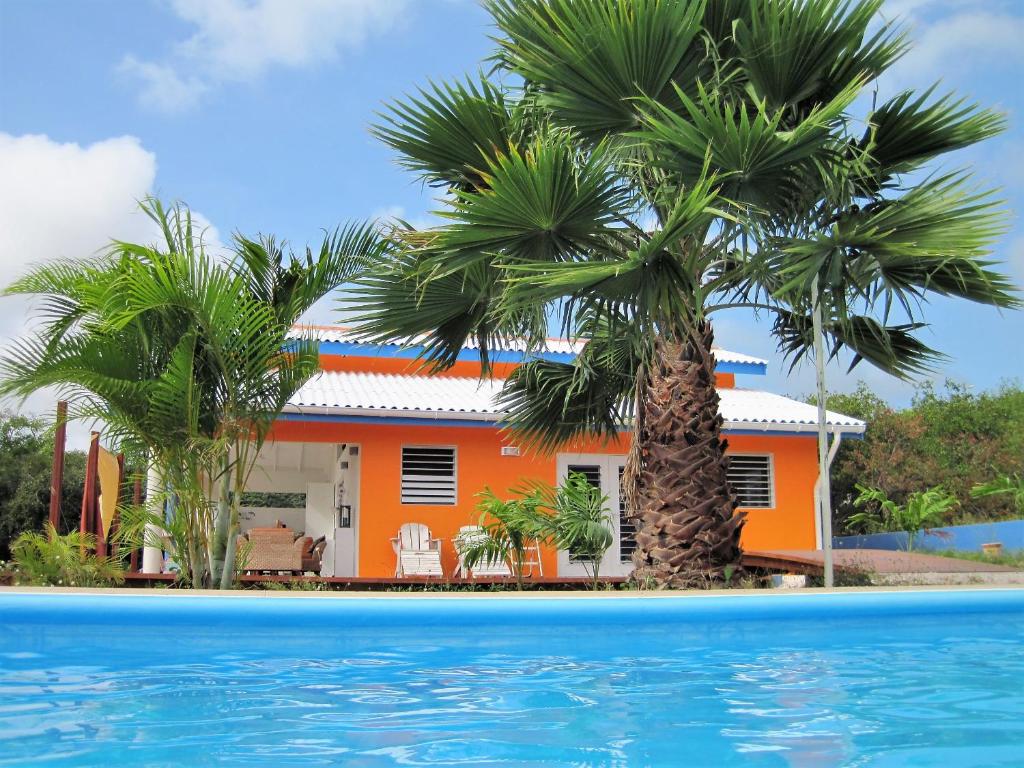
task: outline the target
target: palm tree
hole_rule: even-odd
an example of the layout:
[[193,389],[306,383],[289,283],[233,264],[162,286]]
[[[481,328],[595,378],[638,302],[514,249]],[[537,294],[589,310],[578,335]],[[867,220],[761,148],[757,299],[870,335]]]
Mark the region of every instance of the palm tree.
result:
[[726,479],[727,461],[715,386],[712,316],[732,308],[751,308],[774,316],[773,333],[794,364],[813,347],[815,309],[820,313],[831,357],[843,351],[904,378],[924,370],[940,356],[917,338],[923,304],[936,293],[1007,308],[1018,305],[1008,280],[992,268],[988,249],[1003,230],[1003,215],[993,194],[975,189],[967,172],[935,170],[933,160],[1001,132],[1003,117],[948,94],[902,92],[877,105],[870,90],[908,47],[904,33],[878,15],[882,0],[485,0],[497,28],[494,76],[428,87],[387,107],[374,133],[400,153],[400,163],[442,191],[442,225],[421,231],[396,225],[392,260],[363,279],[357,301],[366,337],[422,343],[426,363],[439,370],[451,365],[467,339],[478,342],[486,375],[492,349],[512,336],[524,339],[529,351],[543,349],[550,315],[559,316],[564,333],[587,343],[571,364],[537,359],[518,368],[502,388],[511,428],[547,451],[585,435],[614,435],[626,425],[634,431],[625,489],[637,524],[637,576],[673,586],[696,584],[736,566],[742,520]]
[[909,494],[903,506],[891,500],[883,490],[856,485],[859,494],[853,503],[855,507],[868,507],[849,516],[848,522],[862,527],[867,533],[898,531],[907,533],[907,551],[912,551],[921,531],[931,527],[936,527],[947,520],[949,514],[959,503],[955,496],[939,485]]
[[517,498],[501,499],[490,488],[486,488],[478,494],[479,532],[463,537],[458,546],[465,567],[468,571],[482,564],[493,565],[504,562],[510,562],[518,591],[523,590],[529,550],[536,541],[548,535],[548,516],[542,508],[543,500],[536,489],[526,489]]
[[[284,263],[283,252],[271,240],[253,241],[237,235],[230,262],[209,256],[186,208],[177,205],[169,212],[157,201],[149,200],[141,206],[163,232],[163,247],[116,242],[101,257],[83,262],[64,261],[39,266],[7,289],[7,293],[41,297],[41,325],[36,332],[14,343],[0,362],[0,393],[24,396],[50,385],[72,403],[72,417],[103,420],[108,436],[128,452],[151,462],[171,491],[177,516],[173,529],[178,546],[174,556],[193,586],[227,586],[232,582],[239,500],[271,425],[294,392],[319,370],[317,344],[311,337],[293,338],[292,325],[312,304],[354,276],[370,260],[378,257],[383,244],[370,225],[353,224],[327,237],[318,256]],[[221,503],[216,510],[211,502],[219,486]]]

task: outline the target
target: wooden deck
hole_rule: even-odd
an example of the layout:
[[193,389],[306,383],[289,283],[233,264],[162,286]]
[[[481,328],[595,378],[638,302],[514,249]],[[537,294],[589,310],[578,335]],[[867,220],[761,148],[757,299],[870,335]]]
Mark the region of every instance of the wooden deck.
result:
[[[996,564],[913,552],[862,549],[862,550],[833,550],[835,569],[840,572],[887,575],[904,574],[954,574],[1015,573],[1016,569]],[[240,576],[241,583],[248,586],[269,583],[305,582],[325,584],[334,589],[360,591],[384,591],[402,587],[441,585],[455,586],[474,585],[484,587],[492,584],[513,585],[515,580],[507,577],[481,577],[476,579],[416,577],[333,577],[252,574]],[[792,574],[819,575],[823,573],[824,559],[821,550],[744,551],[742,563],[747,569]],[[526,579],[529,584],[552,590],[588,589],[591,580],[584,577],[538,577]],[[153,586],[174,583],[174,574],[127,573],[126,586]],[[616,585],[627,583],[628,577],[623,576],[601,577],[601,584]]]
[[[882,574],[934,573],[961,574],[982,573],[1013,573],[1015,569],[997,564],[922,553],[867,549],[852,550],[833,550],[834,569],[842,571]],[[769,551],[746,551],[743,556],[743,563],[748,567],[799,574],[818,575],[823,572],[824,556],[821,550],[773,550]]]
[[[481,577],[476,579],[423,577],[342,577],[294,576],[286,574],[247,574],[240,577],[239,581],[244,585],[256,585],[270,582],[283,583],[293,582],[322,583],[338,589],[359,590],[385,590],[406,586],[449,585],[455,586],[468,585],[485,586],[493,584],[515,585],[514,579],[506,577]],[[549,589],[587,589],[592,581],[584,577],[533,577],[526,580],[528,584],[542,586]],[[126,586],[150,586],[173,583],[176,579],[173,574],[126,573],[125,578]],[[629,577],[621,576],[600,577],[601,584],[612,585],[625,583]]]

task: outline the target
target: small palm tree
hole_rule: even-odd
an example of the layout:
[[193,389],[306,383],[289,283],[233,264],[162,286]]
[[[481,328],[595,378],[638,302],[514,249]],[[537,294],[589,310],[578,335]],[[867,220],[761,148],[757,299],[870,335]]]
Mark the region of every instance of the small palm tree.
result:
[[613,522],[608,510],[608,497],[602,494],[600,489],[590,484],[584,474],[572,473],[558,489],[544,494],[549,499],[546,503],[552,508],[550,540],[559,548],[567,551],[578,560],[590,576],[593,590],[599,589],[600,567],[603,557],[614,542]]
[[478,495],[479,524],[481,529],[480,534],[467,537],[458,544],[466,568],[470,569],[482,563],[493,565],[504,562],[510,563],[519,591],[524,587],[524,573],[528,557],[528,551],[537,541],[545,539],[550,527],[542,508],[543,500],[538,493],[531,491],[516,498],[504,500],[499,497],[488,487]]
[[[55,387],[71,404],[71,418],[102,420],[108,436],[141,464],[154,464],[173,501],[175,558],[193,586],[228,586],[234,578],[235,539],[241,495],[272,423],[292,395],[319,370],[317,343],[310,335],[293,338],[293,325],[311,305],[380,257],[383,244],[371,225],[353,224],[327,237],[317,256],[287,260],[272,240],[235,239],[234,258],[226,262],[209,255],[184,206],[166,210],[157,200],[147,200],[141,207],[159,227],[165,241],[158,247],[116,241],[104,255],[85,262],[65,261],[39,265],[5,292],[41,298],[40,330],[14,343],[0,360],[0,393],[26,396],[44,387]],[[164,492],[150,488],[150,500],[164,501]]]
[[399,153],[401,164],[442,190],[442,225],[421,231],[396,227],[392,257],[364,279],[356,299],[367,338],[422,343],[426,362],[439,370],[452,366],[466,342],[475,342],[487,374],[492,351],[513,337],[524,339],[528,353],[545,349],[549,316],[560,317],[564,333],[587,344],[571,363],[537,359],[518,368],[505,382],[501,397],[513,431],[549,451],[588,435],[608,436],[629,428],[634,436],[624,484],[629,511],[637,523],[636,577],[671,586],[693,586],[737,567],[742,518],[727,480],[728,461],[715,385],[714,316],[736,308],[769,313],[780,348],[796,363],[813,347],[817,315],[833,358],[843,350],[900,377],[923,371],[940,355],[917,339],[922,304],[937,294],[1003,307],[1018,306],[1010,281],[991,267],[990,246],[1004,229],[1004,215],[994,195],[976,189],[968,173],[937,170],[934,160],[1000,133],[1003,117],[948,94],[901,92],[880,103],[871,94],[879,79],[908,49],[904,32],[879,16],[880,0],[485,0],[497,28],[494,67],[502,77],[431,86],[389,107],[374,132]]
[[884,491],[858,485],[859,496],[853,502],[856,507],[869,506],[863,511],[855,513],[848,518],[851,524],[860,526],[867,532],[901,531],[907,533],[907,551],[913,551],[916,539],[921,531],[944,522],[948,513],[957,506],[958,502],[954,496],[941,487],[935,487],[913,493],[908,496],[905,504],[901,505],[888,498]]
[[573,473],[557,489],[539,482],[530,482],[516,490],[517,498],[503,500],[487,488],[479,496],[481,534],[469,537],[458,546],[468,568],[481,563],[510,562],[519,590],[523,588],[528,549],[539,543],[553,545],[569,552],[578,559],[590,576],[593,589],[598,589],[601,560],[614,541],[611,518],[607,508],[607,498],[581,474]]

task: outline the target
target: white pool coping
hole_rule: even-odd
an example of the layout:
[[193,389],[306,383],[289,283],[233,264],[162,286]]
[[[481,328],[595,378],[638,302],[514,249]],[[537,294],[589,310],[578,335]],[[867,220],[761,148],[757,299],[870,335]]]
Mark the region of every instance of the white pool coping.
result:
[[226,599],[278,598],[368,600],[507,600],[652,599],[712,599],[758,596],[768,598],[795,596],[862,593],[869,594],[931,592],[975,592],[1024,590],[1023,584],[988,584],[954,585],[939,584],[898,586],[788,589],[734,589],[680,590],[534,591],[518,592],[513,590],[491,593],[457,591],[443,592],[306,591],[300,590],[201,590],[166,588],[88,588],[66,587],[0,587],[0,595],[19,594],[77,594],[116,597],[128,596],[166,598],[218,597]]

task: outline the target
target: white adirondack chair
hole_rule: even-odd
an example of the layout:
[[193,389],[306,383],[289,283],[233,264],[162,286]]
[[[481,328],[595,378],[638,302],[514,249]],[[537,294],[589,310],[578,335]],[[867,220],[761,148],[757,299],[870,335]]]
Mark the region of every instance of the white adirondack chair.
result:
[[524,571],[523,576],[538,576],[543,577],[543,566],[541,556],[540,543],[533,539],[526,548],[526,556],[523,563]]
[[430,576],[443,577],[441,562],[441,540],[431,537],[429,528],[425,524],[415,523],[408,523],[401,526],[397,536],[391,539],[396,556],[396,567],[395,576],[399,578],[410,576]]
[[470,569],[466,567],[464,552],[465,546],[486,535],[480,526],[470,525],[461,527],[459,532],[453,541],[459,561],[452,577],[511,577],[511,570],[505,560],[489,563],[483,560]]

